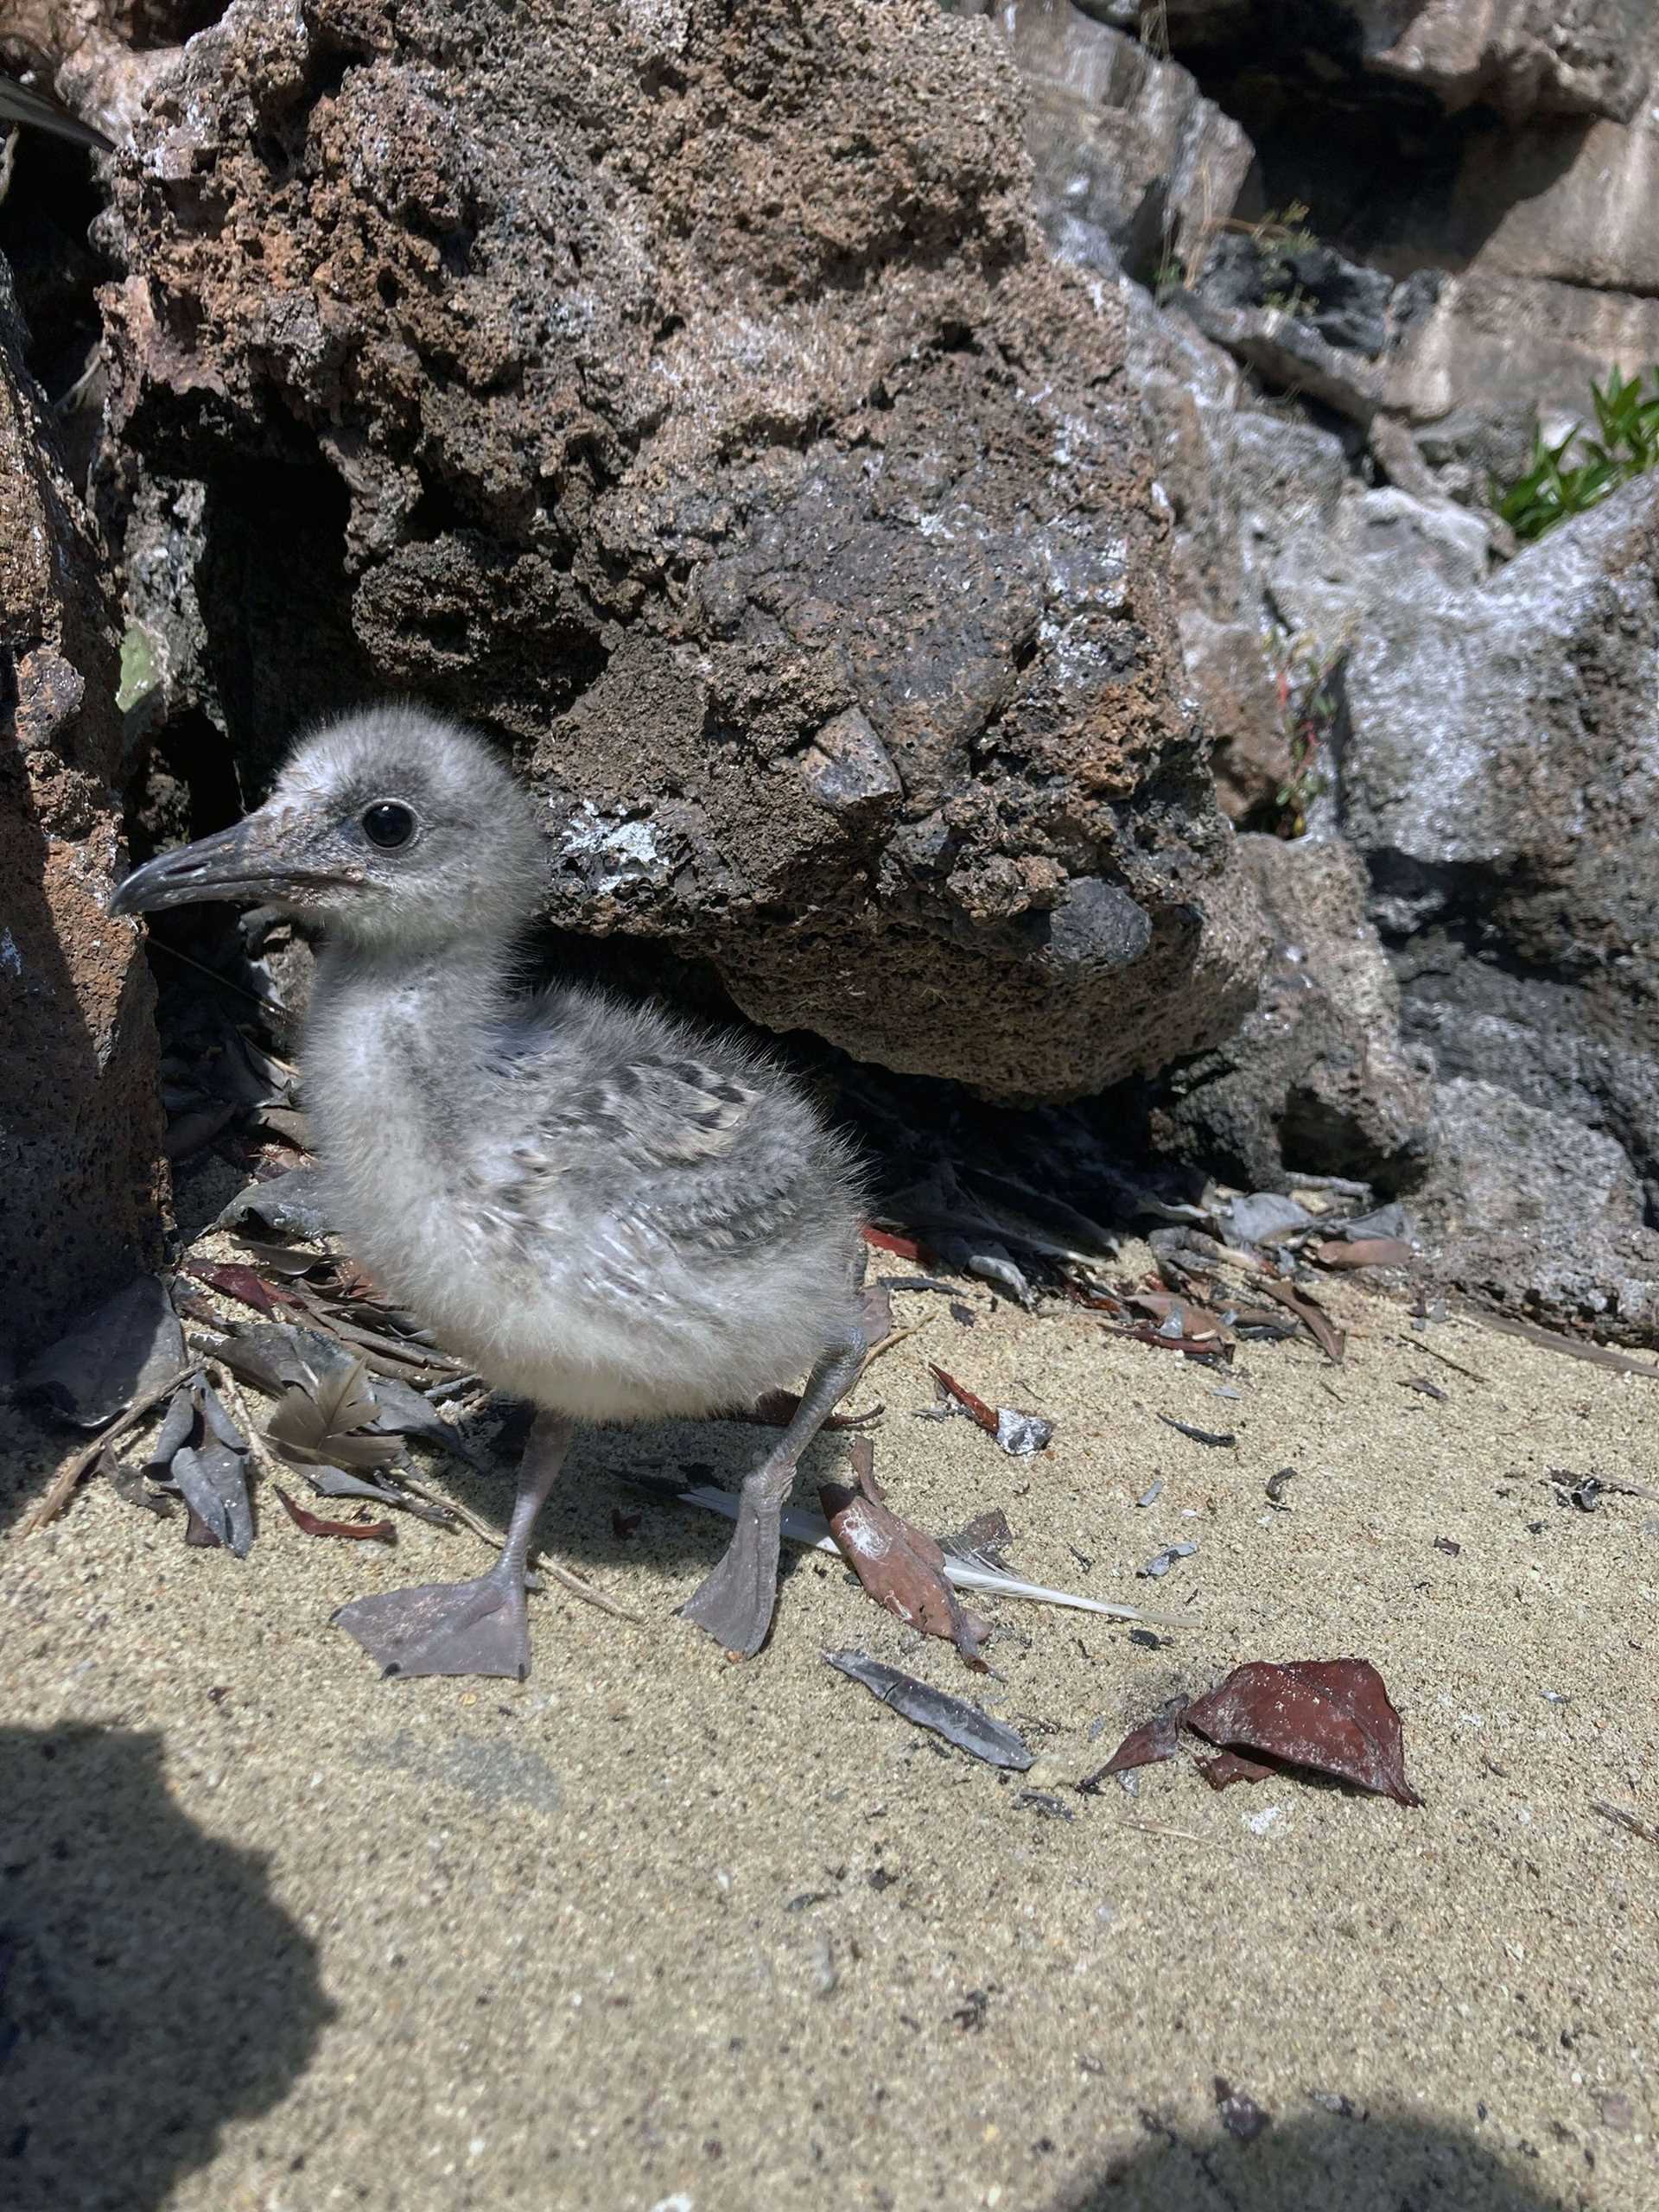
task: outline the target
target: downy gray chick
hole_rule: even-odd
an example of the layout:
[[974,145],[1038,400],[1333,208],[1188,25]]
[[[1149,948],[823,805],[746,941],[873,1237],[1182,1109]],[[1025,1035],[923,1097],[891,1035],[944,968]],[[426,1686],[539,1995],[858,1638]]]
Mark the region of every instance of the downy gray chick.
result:
[[730,1548],[683,1610],[733,1653],[753,1654],[763,1642],[775,1603],[782,1505],[803,1450],[858,1374],[861,1356],[857,1185],[849,1154],[782,1073],[741,1045],[579,988],[528,997],[515,988],[515,944],[538,904],[544,855],[528,794],[480,739],[411,708],[387,706],[341,721],[299,744],[266,804],[234,828],[156,859],[128,877],[111,901],[118,914],[207,899],[250,899],[321,923],[324,938],[302,1047],[304,1095],[339,1232],[379,1283],[490,1382],[537,1406],[503,1553],[485,1577],[363,1598],[334,1616],[391,1672],[524,1675],[530,1661],[524,1574],[533,1523],[558,1473],[575,1424],[709,1415],[810,1374],[798,1414],[745,1483]]

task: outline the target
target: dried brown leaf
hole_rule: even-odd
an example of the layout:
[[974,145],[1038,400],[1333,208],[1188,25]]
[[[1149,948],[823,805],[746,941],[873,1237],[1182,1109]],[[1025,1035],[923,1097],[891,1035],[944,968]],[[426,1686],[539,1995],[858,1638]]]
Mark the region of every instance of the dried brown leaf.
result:
[[288,1302],[283,1293],[264,1281],[251,1267],[239,1264],[221,1264],[192,1262],[184,1271],[209,1287],[272,1319],[277,1314],[280,1303]]
[[1109,1329],[1104,1332],[1109,1336],[1130,1338],[1150,1347],[1168,1350],[1193,1358],[1230,1364],[1234,1348],[1231,1342],[1206,1338],[1198,1338],[1164,1336],[1148,1323],[1141,1323],[1124,1329]]
[[1285,1281],[1267,1281],[1262,1286],[1267,1295],[1297,1316],[1332,1363],[1342,1364],[1345,1352],[1345,1337],[1313,1297]]
[[1255,1783],[1269,1777],[1279,1770],[1230,1751],[1224,1751],[1210,1758],[1195,1760],[1198,1771],[1211,1788],[1218,1791],[1236,1783]]
[[929,1370],[938,1384],[970,1415],[976,1424],[994,1436],[998,1433],[998,1419],[996,1412],[981,1398],[938,1364],[929,1363]]
[[1402,1723],[1376,1669],[1363,1658],[1327,1661],[1247,1663],[1235,1669],[1217,1688],[1186,1707],[1183,1722],[1218,1745],[1253,1752],[1327,1774],[1413,1807],[1422,1802],[1405,1779]]
[[1178,1752],[1181,1710],[1160,1716],[1128,1732],[1098,1774],[1090,1778],[1096,1783],[1104,1777],[1173,1758]]
[[1323,1267],[1338,1270],[1375,1266],[1400,1267],[1408,1264],[1414,1256],[1411,1246],[1403,1240],[1393,1238],[1368,1238],[1354,1240],[1332,1239],[1306,1247],[1306,1255]]
[[867,1224],[860,1231],[864,1242],[872,1247],[913,1262],[920,1262],[923,1249],[914,1238],[878,1229]]
[[[782,1428],[786,1427],[798,1412],[801,1402],[799,1395],[782,1389],[765,1393],[750,1408],[728,1413],[724,1418]],[[885,1415],[885,1406],[879,1405],[855,1414],[831,1413],[821,1425],[826,1432],[867,1428],[874,1425]]]
[[320,1517],[296,1503],[279,1485],[272,1484],[290,1520],[308,1535],[396,1543],[396,1529],[391,1521],[348,1522]]
[[944,1554],[936,1541],[902,1519],[887,1504],[874,1474],[874,1449],[868,1439],[860,1438],[851,1448],[856,1488],[831,1484],[819,1485],[823,1509],[837,1546],[869,1596],[908,1624],[952,1642],[965,1662],[978,1671],[986,1670],[980,1651],[989,1631],[988,1624],[963,1608],[944,1574]]

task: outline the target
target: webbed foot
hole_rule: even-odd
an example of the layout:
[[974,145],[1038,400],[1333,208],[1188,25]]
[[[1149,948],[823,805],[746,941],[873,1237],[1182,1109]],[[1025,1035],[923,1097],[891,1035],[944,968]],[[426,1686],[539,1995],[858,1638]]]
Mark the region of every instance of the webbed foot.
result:
[[521,1570],[510,1577],[494,1573],[466,1582],[429,1584],[365,1597],[341,1607],[332,1617],[332,1624],[345,1629],[391,1676],[472,1675],[525,1679],[531,1668],[527,1611]]
[[781,1504],[755,1507],[747,1496],[742,1500],[732,1541],[719,1563],[681,1611],[683,1616],[710,1633],[733,1656],[751,1657],[760,1649],[767,1635],[776,1603],[780,1546]]

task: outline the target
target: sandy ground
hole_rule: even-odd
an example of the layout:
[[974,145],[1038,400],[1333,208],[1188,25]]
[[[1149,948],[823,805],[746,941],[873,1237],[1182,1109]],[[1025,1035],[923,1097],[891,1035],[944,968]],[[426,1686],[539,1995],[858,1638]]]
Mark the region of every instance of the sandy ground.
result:
[[[1181,1613],[1164,1635],[1005,1602],[988,1684],[873,1608],[837,1562],[796,1555],[768,1651],[734,1667],[672,1615],[724,1542],[724,1524],[629,1494],[614,1470],[739,1471],[758,1434],[732,1424],[588,1437],[543,1524],[548,1544],[643,1618],[629,1626],[556,1592],[533,1602],[536,1667],[527,1685],[385,1681],[327,1618],[353,1594],[480,1566],[474,1541],[404,1523],[397,1551],[304,1537],[264,1501],[261,1539],[244,1565],[95,1486],[48,1532],[0,1549],[0,1923],[13,1947],[0,2020],[0,2200],[15,2212],[537,2207],[738,2212],[783,2205],[1243,2212],[1659,2208],[1659,1847],[1592,1810],[1603,1799],[1658,1821],[1659,1503],[1612,1497],[1592,1515],[1555,1503],[1549,1468],[1659,1484],[1659,1383],[1611,1375],[1454,1319],[1413,1342],[1404,1311],[1344,1286],[1332,1294],[1355,1338],[1340,1371],[1303,1346],[1249,1348],[1228,1378],[1121,1341],[1076,1311],[1027,1317],[976,1292],[971,1330],[931,1295],[899,1301],[929,1327],[873,1369],[858,1402],[886,1401],[876,1464],[895,1505],[935,1530],[1001,1504],[1028,1576]],[[1243,1658],[1370,1656],[1401,1708],[1420,1809],[1287,1779],[1213,1795],[1185,1761],[1090,1796],[1071,1788],[1165,1698],[1207,1687]],[[1041,1752],[1030,1775],[1007,1778],[944,1750],[823,1663],[823,1649],[851,1643],[989,1704]],[[928,1422],[930,1355],[991,1398],[1058,1417],[1048,1453],[1015,1461],[964,1420]],[[44,1483],[55,1447],[25,1437],[0,1514]],[[1222,2126],[1217,2075],[1271,2116],[1249,2144]],[[1238,1433],[1236,1450],[1205,1449],[1158,1424],[1157,1411]],[[1133,1571],[1163,1543],[1192,1537],[1201,1549],[1155,1584]],[[445,1466],[439,1479],[494,1516],[506,1492]],[[1269,1510],[1263,1481],[1288,1465],[1290,1513]]]

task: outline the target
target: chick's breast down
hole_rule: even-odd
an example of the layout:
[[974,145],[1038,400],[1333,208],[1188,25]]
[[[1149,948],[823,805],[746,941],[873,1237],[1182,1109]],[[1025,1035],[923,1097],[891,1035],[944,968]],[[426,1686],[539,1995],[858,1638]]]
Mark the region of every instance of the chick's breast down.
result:
[[702,1414],[746,1403],[760,1392],[798,1379],[824,1350],[857,1326],[860,1197],[849,1154],[779,1071],[731,1039],[687,1031],[661,1016],[577,989],[557,989],[501,1021],[477,1071],[481,1093],[454,1126],[461,1249],[432,1255],[417,1303],[447,1342],[473,1359],[487,1379],[553,1408],[593,1421]]

